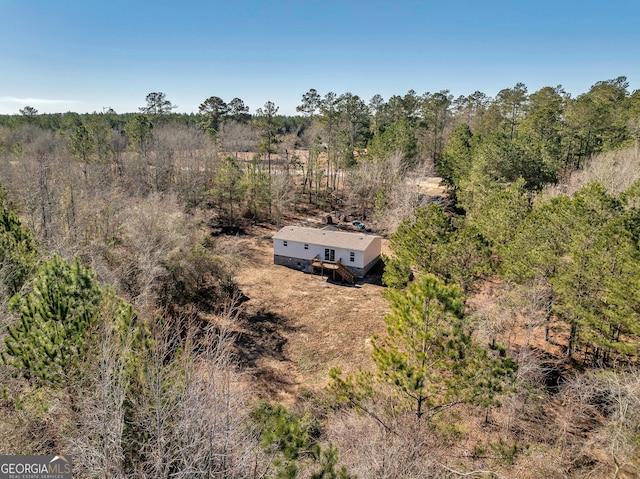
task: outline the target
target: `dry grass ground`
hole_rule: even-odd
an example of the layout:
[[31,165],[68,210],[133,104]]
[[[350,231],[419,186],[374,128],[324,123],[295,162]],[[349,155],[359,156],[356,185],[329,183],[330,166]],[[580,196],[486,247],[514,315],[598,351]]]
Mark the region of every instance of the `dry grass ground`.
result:
[[240,360],[254,377],[262,393],[268,397],[286,403],[293,401],[305,389],[317,392],[327,384],[330,369],[337,366],[346,372],[356,372],[360,366],[370,367],[370,339],[373,334],[385,331],[383,319],[388,310],[388,303],[382,296],[383,288],[375,276],[355,285],[344,285],[321,276],[309,274],[273,264],[272,236],[276,228],[256,227],[247,236],[220,238],[234,250],[234,256],[239,259],[235,278],[248,300],[242,304],[243,313],[238,325],[238,344]]

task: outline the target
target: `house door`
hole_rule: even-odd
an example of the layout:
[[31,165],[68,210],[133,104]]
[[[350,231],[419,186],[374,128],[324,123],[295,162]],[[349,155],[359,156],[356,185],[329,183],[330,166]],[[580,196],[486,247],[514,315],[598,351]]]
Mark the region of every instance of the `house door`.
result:
[[336,250],[332,249],[325,248],[324,260],[326,261],[333,262],[335,261],[335,251]]

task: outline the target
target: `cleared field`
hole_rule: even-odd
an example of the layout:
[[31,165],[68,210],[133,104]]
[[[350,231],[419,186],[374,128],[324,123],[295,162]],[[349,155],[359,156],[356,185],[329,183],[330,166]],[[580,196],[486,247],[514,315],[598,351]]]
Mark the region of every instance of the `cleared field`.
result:
[[238,351],[241,361],[254,377],[262,393],[274,399],[289,403],[306,388],[316,392],[327,384],[329,370],[338,365],[344,372],[356,372],[360,366],[370,367],[371,335],[385,331],[383,319],[388,310],[388,303],[382,296],[383,288],[379,283],[379,276],[367,277],[368,282],[352,285],[337,284],[324,277],[304,273],[281,266],[274,265],[271,235],[275,230],[262,229],[251,236],[228,238],[241,260],[235,277],[242,291],[249,299],[243,303],[244,313],[238,325]]

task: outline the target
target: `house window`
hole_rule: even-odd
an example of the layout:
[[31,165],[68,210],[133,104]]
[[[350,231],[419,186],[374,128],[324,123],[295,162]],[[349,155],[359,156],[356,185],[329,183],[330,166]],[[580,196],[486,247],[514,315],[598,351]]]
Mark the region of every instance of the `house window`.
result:
[[355,262],[355,252],[350,252],[350,262]]
[[288,246],[287,240],[283,240],[283,246],[286,247]]
[[304,244],[304,249],[307,250],[309,249],[309,245],[308,244]]
[[334,262],[335,260],[335,250],[333,249],[325,248],[324,259],[325,261]]

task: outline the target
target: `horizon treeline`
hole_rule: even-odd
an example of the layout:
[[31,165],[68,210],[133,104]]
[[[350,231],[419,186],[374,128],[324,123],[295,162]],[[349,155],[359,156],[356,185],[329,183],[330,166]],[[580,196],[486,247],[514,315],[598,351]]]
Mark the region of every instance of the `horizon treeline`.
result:
[[[222,202],[231,205],[248,191],[254,194],[248,201],[254,217],[272,217],[274,204],[284,191],[273,192],[273,178],[285,170],[296,170],[303,179],[300,195],[311,204],[332,210],[342,202],[335,197],[349,196],[349,202],[365,220],[377,210],[393,208],[404,201],[394,198],[394,188],[405,173],[421,165],[441,177],[461,209],[473,209],[472,199],[481,200],[477,193],[491,183],[509,183],[523,177],[527,191],[539,191],[545,186],[562,181],[594,154],[632,145],[640,136],[640,90],[630,92],[626,76],[596,82],[588,91],[573,98],[559,86],[542,88],[531,94],[523,83],[501,90],[492,98],[479,91],[455,98],[448,90],[419,94],[412,90],[385,100],[376,94],[368,102],[353,93],[320,93],[313,88],[301,96],[297,117],[280,115],[278,106],[269,100],[253,114],[239,97],[227,101],[214,95],[204,100],[196,114],[173,114],[175,107],[162,91],[149,93],[137,113],[118,114],[112,110],[90,114],[39,114],[33,107],[25,107],[19,115],[0,116],[0,146],[17,159],[28,141],[36,135],[28,131],[29,127],[53,132],[62,147],[82,164],[102,163],[124,175],[123,157],[133,154],[151,164],[162,159],[162,168],[156,168],[154,179],[142,189],[149,191],[177,190],[181,196],[187,195],[190,206],[200,205],[214,185],[214,162],[199,166],[211,173],[196,189],[185,192],[181,185],[189,169],[177,159],[188,149],[211,150],[216,158],[233,157],[237,163],[239,153],[245,153],[243,161],[255,159],[253,186],[230,192]],[[241,163],[226,165],[227,180],[244,172],[249,166]],[[231,210],[222,221],[233,227],[237,219]],[[169,148],[172,158],[163,158]],[[219,204],[219,212],[230,209]]]
[[[448,89],[420,94],[412,89],[404,94],[394,94],[386,100],[378,94],[367,100],[349,92],[338,94],[330,91],[323,95],[314,88],[303,94],[295,116],[278,114],[279,107],[271,101],[249,113],[250,107],[237,97],[227,102],[216,96],[205,98],[196,113],[173,113],[174,106],[162,91],[149,93],[139,111],[118,113],[109,107],[102,112],[80,113],[70,111],[63,113],[39,113],[34,107],[26,106],[17,113],[0,115],[0,125],[12,128],[27,124],[54,131],[74,129],[95,115],[106,118],[112,128],[122,127],[134,116],[142,114],[151,116],[159,122],[199,127],[210,132],[216,132],[224,121],[248,122],[266,114],[276,118],[282,132],[290,132],[297,128],[309,127],[314,119],[318,121],[330,115],[338,123],[346,120],[351,126],[351,139],[354,147],[365,145],[376,132],[383,131],[390,125],[401,120],[407,120],[413,126],[420,127],[434,134],[448,126],[467,123],[475,133],[485,134],[493,132],[496,120],[507,120],[509,136],[517,135],[518,121],[535,114],[537,127],[545,127],[554,119],[573,130],[584,130],[588,137],[583,139],[581,155],[596,152],[602,147],[617,146],[637,133],[637,126],[627,123],[638,115],[640,100],[640,90],[629,91],[629,83],[625,76],[597,82],[586,92],[573,97],[560,86],[547,86],[531,93],[523,82],[503,89],[493,97],[480,91],[454,97]],[[432,155],[435,159],[441,151],[442,137],[434,139]],[[606,125],[609,132],[604,135],[599,130],[612,120],[614,125]]]

